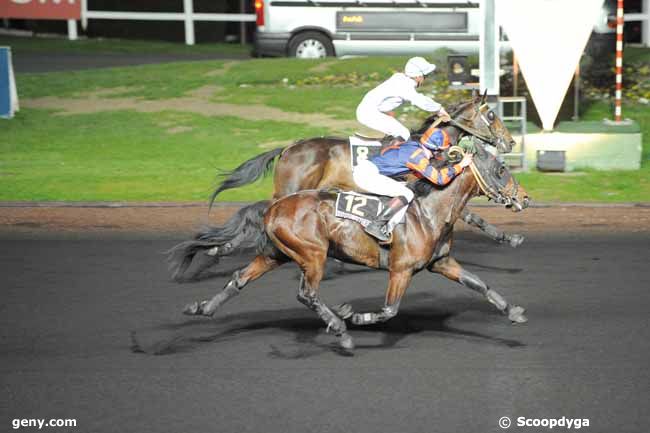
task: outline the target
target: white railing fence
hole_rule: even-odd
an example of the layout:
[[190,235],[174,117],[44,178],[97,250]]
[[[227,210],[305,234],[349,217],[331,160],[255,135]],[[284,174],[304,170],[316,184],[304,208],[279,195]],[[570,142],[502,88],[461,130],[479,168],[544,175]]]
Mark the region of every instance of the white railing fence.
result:
[[[148,21],[183,21],[185,24],[185,43],[188,45],[195,45],[195,36],[194,21],[201,21],[226,22],[240,22],[240,39],[242,44],[246,43],[246,35],[245,22],[255,22],[256,18],[255,14],[237,13],[194,13],[193,0],[183,0],[183,12],[174,13],[172,12],[129,12],[88,10],[87,5],[87,0],[82,0],[81,25],[86,30],[89,19],[102,19]],[[78,37],[77,20],[68,20],[68,38],[75,41]],[[245,12],[245,4],[246,0],[240,0],[240,10]]]

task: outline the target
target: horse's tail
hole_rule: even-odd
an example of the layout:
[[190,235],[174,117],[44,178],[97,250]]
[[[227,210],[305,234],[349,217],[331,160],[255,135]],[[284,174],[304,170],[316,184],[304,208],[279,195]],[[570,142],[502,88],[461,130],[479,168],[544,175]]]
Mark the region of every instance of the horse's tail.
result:
[[[168,251],[168,260],[173,273],[172,278],[179,282],[192,280],[207,268],[218,263],[220,256],[228,255],[247,248],[258,247],[266,243],[266,234],[263,227],[264,213],[270,204],[269,200],[257,202],[239,209],[223,226],[215,227],[209,227],[195,235],[194,239],[180,243]],[[200,269],[195,269],[192,275],[186,276],[186,272],[192,263],[195,256],[202,251],[210,259],[200,265]]]
[[274,166],[275,158],[283,152],[286,148],[277,148],[270,151],[258,155],[253,158],[246,161],[232,171],[224,174],[227,178],[222,182],[212,194],[209,201],[209,208],[210,210],[218,194],[225,190],[235,188],[249,184],[268,174]]

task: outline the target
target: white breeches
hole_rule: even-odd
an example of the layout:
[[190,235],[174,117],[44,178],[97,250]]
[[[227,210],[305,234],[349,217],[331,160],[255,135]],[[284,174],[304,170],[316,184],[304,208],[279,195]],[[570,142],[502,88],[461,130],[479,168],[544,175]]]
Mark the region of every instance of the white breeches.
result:
[[[392,197],[402,196],[406,198],[409,203],[414,199],[414,192],[401,183],[379,173],[378,167],[369,160],[365,160],[360,162],[353,170],[353,178],[355,183],[364,190],[375,194],[391,196]],[[407,210],[408,206],[404,206],[390,221],[388,225],[393,226],[402,220]]]
[[370,128],[395,137],[400,137],[406,141],[410,138],[410,130],[407,128],[394,118],[386,114],[385,114],[373,107],[366,107],[362,105],[359,105],[356,112],[358,122]]

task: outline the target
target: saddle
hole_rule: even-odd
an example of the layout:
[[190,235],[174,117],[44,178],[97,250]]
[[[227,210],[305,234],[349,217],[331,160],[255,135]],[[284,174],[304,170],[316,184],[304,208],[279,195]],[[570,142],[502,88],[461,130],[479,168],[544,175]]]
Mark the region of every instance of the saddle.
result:
[[381,142],[387,137],[389,137],[385,135],[383,136],[378,136],[372,137],[358,132],[354,132],[354,137],[359,139],[363,141],[380,142]]

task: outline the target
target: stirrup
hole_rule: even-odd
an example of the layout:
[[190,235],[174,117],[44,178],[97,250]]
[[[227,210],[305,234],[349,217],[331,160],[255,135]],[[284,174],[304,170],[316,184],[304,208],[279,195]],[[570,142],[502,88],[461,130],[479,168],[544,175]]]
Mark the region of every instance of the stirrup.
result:
[[379,240],[378,243],[383,246],[388,246],[392,244],[393,240],[393,233],[392,231],[389,235],[389,239],[386,241]]
[[384,230],[385,225],[379,222],[375,221],[365,227],[365,231],[372,236],[377,239],[381,242],[390,243],[392,238],[392,234],[386,234]]

